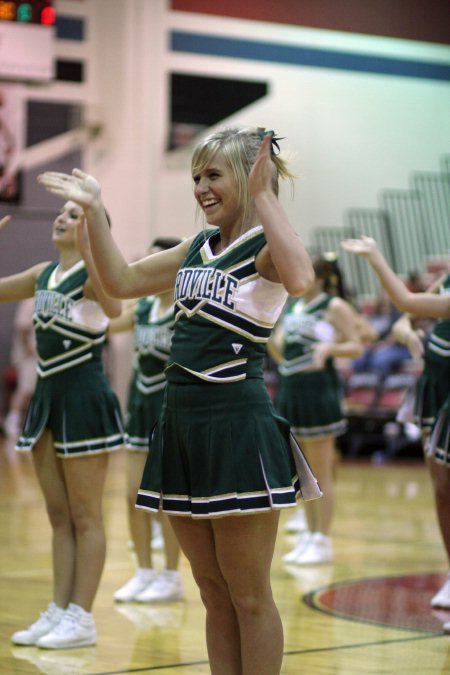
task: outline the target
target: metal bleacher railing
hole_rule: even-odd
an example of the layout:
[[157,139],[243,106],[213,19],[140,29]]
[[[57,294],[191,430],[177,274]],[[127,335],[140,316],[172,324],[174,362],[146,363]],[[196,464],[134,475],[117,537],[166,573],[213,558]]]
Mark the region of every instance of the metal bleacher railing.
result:
[[345,238],[358,237],[362,234],[374,237],[389,262],[397,274],[405,278],[411,272],[424,273],[428,259],[447,257],[450,252],[450,155],[443,155],[440,160],[440,172],[417,171],[412,173],[409,180],[410,189],[388,189],[380,191],[379,200],[380,208],[350,208],[344,213],[344,226],[322,227],[315,229],[312,254],[334,251],[338,256],[340,265],[349,290],[357,299],[378,294],[379,283],[370,267],[357,257],[341,254],[340,243]]

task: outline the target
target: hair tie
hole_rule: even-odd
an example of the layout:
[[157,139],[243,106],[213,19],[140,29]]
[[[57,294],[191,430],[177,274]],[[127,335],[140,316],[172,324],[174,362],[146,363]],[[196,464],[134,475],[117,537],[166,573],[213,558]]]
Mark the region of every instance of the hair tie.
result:
[[262,142],[265,136],[272,135],[271,142],[271,155],[278,155],[281,151],[279,146],[278,141],[282,140],[286,137],[276,137],[274,130],[266,130],[262,127],[257,127],[257,134]]

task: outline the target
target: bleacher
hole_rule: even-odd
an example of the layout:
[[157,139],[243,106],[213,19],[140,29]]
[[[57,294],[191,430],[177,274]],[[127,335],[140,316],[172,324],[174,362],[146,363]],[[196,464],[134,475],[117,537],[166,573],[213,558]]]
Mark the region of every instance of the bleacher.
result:
[[439,266],[450,253],[450,153],[441,157],[439,170],[435,172],[415,171],[409,177],[409,190],[387,189],[379,191],[379,208],[350,208],[344,213],[344,225],[316,228],[311,248],[312,255],[334,250],[338,255],[339,264],[347,284],[358,301],[376,296],[379,288],[378,279],[366,262],[358,257],[343,253],[339,243],[345,238],[357,238],[364,234],[374,238],[391,266],[400,277],[405,278],[412,270],[424,275],[429,271],[428,266]]
[[352,372],[351,368],[339,369],[343,393],[343,407],[348,423],[348,430],[345,436],[338,440],[342,453],[349,457],[370,456],[375,458],[412,457],[422,457],[422,451],[418,435],[408,424],[405,428],[405,420],[399,421],[398,414],[407,399],[412,394],[421,372],[422,366],[420,362],[411,361],[403,363],[397,371],[390,374],[384,379],[378,374],[373,372]]
[[[415,171],[408,177],[409,189],[384,189],[379,192],[378,208],[349,208],[344,215],[342,226],[320,227],[315,230],[311,253],[335,252],[348,289],[357,306],[365,312],[379,292],[380,285],[377,277],[365,260],[343,252],[339,245],[342,240],[366,235],[374,238],[394,271],[405,280],[411,272],[417,272],[424,280],[431,281],[441,274],[448,264],[450,252],[450,153],[441,156],[437,172]],[[396,421],[397,414],[407,394],[414,386],[421,372],[421,364],[412,362],[406,364],[383,381],[374,372],[354,373],[347,366],[340,370],[344,396],[344,407],[349,424],[349,431],[340,442],[341,449],[349,455],[399,456],[405,454],[421,456],[420,442],[406,435],[404,426]],[[395,434],[393,425],[397,425]]]

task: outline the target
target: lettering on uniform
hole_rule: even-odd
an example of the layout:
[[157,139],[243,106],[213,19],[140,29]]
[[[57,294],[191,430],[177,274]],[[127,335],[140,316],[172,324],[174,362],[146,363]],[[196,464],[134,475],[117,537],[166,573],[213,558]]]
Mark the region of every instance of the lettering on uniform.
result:
[[315,325],[317,321],[317,316],[305,313],[305,314],[296,315],[292,314],[286,316],[284,320],[285,340],[288,343],[294,343],[303,342],[302,338],[314,339],[315,335]]
[[59,316],[69,320],[71,317],[71,310],[74,303],[73,300],[58,292],[50,290],[37,290],[35,298],[35,313],[45,316]]
[[171,342],[171,330],[166,326],[156,326],[136,325],[134,333],[135,337],[135,344],[138,350],[143,353],[148,352],[150,348],[154,347],[167,352],[170,348]]
[[239,283],[235,277],[218,269],[200,268],[184,268],[178,271],[175,287],[175,301],[192,300],[210,300],[231,310],[235,310],[234,295]]

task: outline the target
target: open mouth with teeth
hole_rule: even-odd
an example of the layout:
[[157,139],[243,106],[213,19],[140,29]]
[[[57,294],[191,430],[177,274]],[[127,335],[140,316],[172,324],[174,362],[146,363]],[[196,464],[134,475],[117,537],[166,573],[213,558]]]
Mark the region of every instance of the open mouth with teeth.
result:
[[202,208],[205,210],[207,210],[213,207],[218,204],[219,204],[219,200],[213,199],[208,199],[202,202]]

